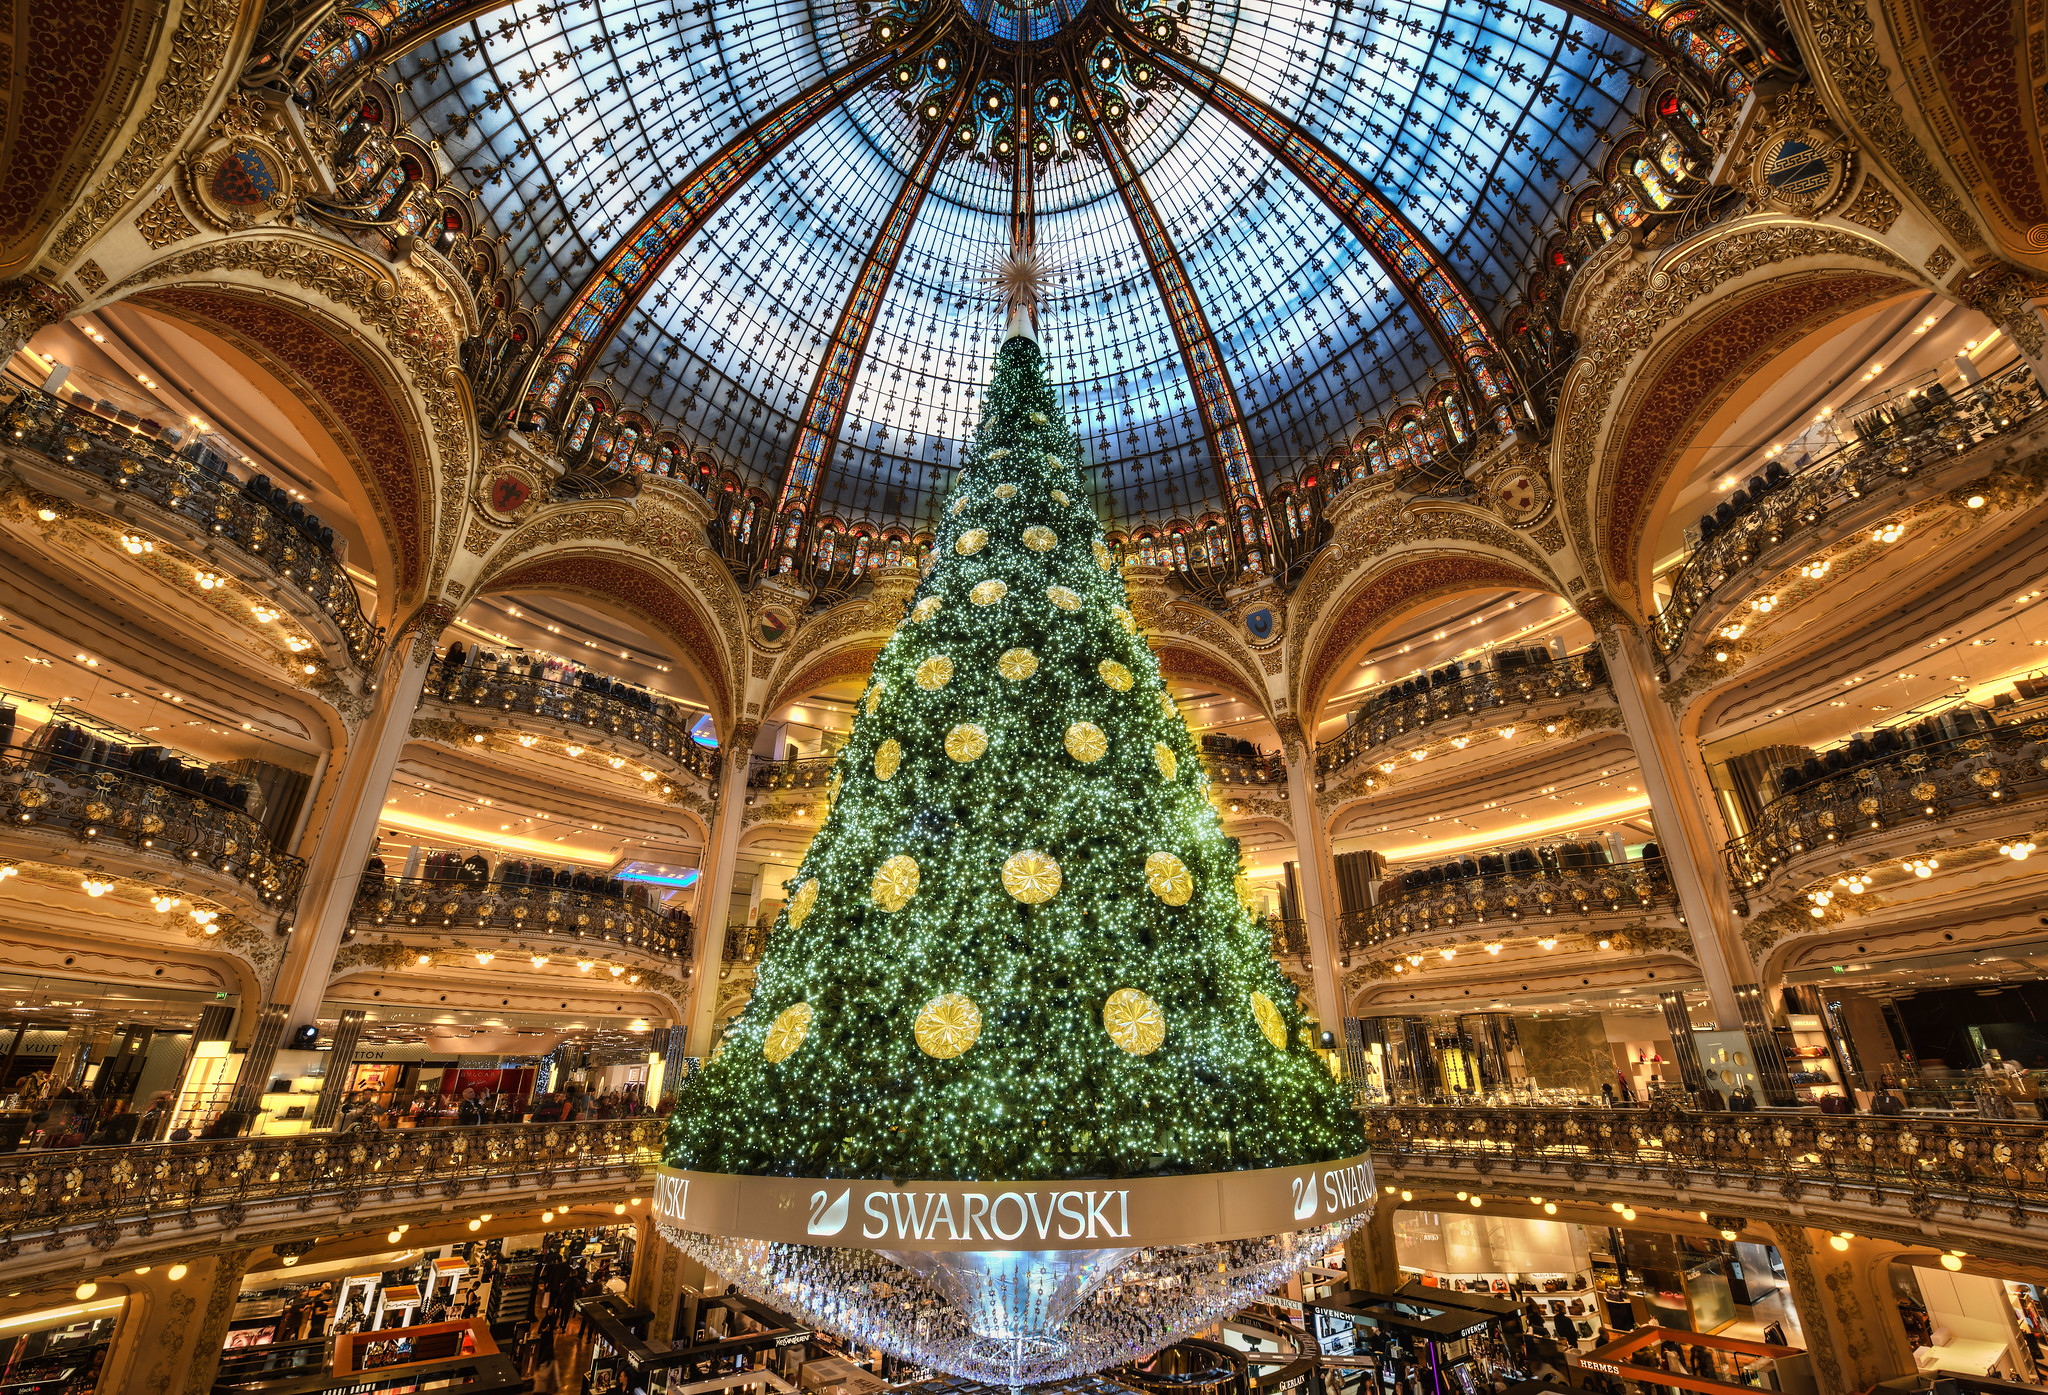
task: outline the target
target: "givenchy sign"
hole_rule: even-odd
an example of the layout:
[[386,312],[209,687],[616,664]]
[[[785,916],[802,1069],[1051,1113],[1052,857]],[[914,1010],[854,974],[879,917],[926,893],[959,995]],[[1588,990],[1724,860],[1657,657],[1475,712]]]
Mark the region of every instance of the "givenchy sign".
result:
[[1016,1182],[884,1181],[741,1176],[660,1168],[655,1181],[654,1212],[657,1221],[692,1232],[773,1241],[878,1249],[1003,1251],[1194,1243],[1277,1234],[1371,1214],[1375,1188],[1370,1162],[1363,1156],[1326,1164],[1230,1173],[1075,1182]]

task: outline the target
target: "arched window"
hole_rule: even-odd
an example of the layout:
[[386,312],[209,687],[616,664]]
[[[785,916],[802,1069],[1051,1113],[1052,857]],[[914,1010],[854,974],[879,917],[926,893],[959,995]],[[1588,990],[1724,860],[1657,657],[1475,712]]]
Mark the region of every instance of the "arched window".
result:
[[[1462,444],[1472,434],[1462,401],[1455,392],[1446,392],[1440,401],[1453,443]],[[1481,360],[1475,360],[1475,367]]]
[[1660,171],[1644,158],[1638,155],[1631,164],[1631,172],[1641,185],[1651,204],[1661,210],[1670,208],[1674,200],[1665,185]]
[[1684,166],[1684,153],[1681,144],[1676,136],[1667,133],[1659,146],[1657,154],[1657,162],[1660,168],[1672,178],[1682,180],[1688,176]]
[[902,561],[902,540],[891,537],[883,560],[885,565],[892,568],[900,566]]
[[1388,456],[1380,438],[1378,436],[1366,438],[1365,449],[1370,468],[1373,473],[1385,473],[1389,468]]
[[[572,453],[580,449],[587,438],[598,408],[597,400],[593,398],[584,398],[565,446],[566,450]],[[565,378],[569,370],[569,364],[558,365],[558,373]]]

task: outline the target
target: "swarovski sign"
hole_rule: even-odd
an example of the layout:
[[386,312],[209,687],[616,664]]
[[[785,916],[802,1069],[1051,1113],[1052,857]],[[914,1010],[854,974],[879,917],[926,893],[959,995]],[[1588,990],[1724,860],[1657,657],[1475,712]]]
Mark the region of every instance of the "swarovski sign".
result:
[[1370,1161],[1364,1156],[1309,1166],[1183,1176],[1043,1182],[905,1181],[760,1177],[660,1169],[655,1184],[655,1219],[681,1230],[762,1240],[890,1250],[1034,1250],[1192,1244],[1275,1234],[1329,1224],[1371,1213],[1376,1189]]

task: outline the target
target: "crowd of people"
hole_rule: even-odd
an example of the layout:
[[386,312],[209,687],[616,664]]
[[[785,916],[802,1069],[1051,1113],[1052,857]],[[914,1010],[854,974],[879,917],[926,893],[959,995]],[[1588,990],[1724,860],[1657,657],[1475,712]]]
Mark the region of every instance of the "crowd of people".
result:
[[[508,1091],[467,1088],[454,1098],[431,1090],[420,1090],[409,1100],[382,1100],[371,1090],[355,1090],[346,1098],[337,1123],[340,1131],[374,1131],[409,1128],[622,1119],[637,1117],[650,1111],[641,1088],[635,1085],[599,1093],[572,1082],[559,1091],[549,1091],[527,1099]],[[666,1097],[655,1105],[655,1112],[666,1112],[672,1102]]]

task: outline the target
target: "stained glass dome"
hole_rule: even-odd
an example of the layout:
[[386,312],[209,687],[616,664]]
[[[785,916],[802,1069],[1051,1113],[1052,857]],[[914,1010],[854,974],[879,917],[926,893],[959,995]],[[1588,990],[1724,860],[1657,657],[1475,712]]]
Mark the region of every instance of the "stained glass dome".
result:
[[[1464,347],[1514,297],[1535,243],[1653,68],[1638,40],[1543,3],[1161,0],[571,0],[496,8],[395,4],[392,23],[425,34],[388,69],[411,127],[474,189],[543,325],[568,326],[585,356],[553,386],[587,381],[777,496],[800,455],[812,463],[800,492],[813,512],[927,523],[978,409],[1004,319],[985,268],[1014,245],[1021,224],[1054,270],[1038,329],[1089,457],[1098,502],[1122,526],[1194,513],[1303,472],[1365,420],[1463,371]],[[1219,430],[1218,393],[1232,399],[1241,439]],[[807,406],[821,428],[806,452],[800,439]],[[751,134],[724,172],[705,168]],[[843,391],[819,377],[828,360],[843,374]]]

